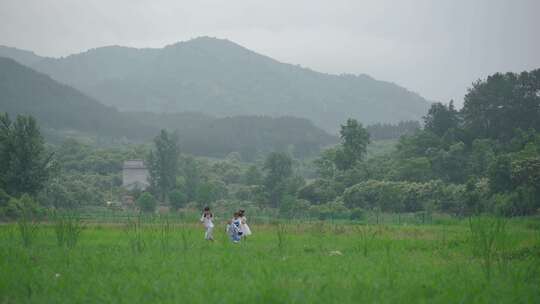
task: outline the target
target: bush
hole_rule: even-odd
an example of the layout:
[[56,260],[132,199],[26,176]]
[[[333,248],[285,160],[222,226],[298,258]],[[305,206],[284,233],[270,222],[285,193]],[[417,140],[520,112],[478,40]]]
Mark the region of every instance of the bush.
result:
[[30,217],[38,217],[42,215],[44,211],[36,202],[33,198],[26,194],[24,194],[18,199],[14,197],[11,197],[3,209],[3,215],[10,219],[16,219],[20,217],[24,214]]
[[141,194],[137,200],[137,203],[139,207],[142,212],[153,212],[155,211],[157,206],[157,202],[155,198],[148,192],[143,192],[145,193]]
[[300,217],[306,215],[310,205],[308,201],[300,199],[296,199],[295,197],[287,195],[285,196],[280,205],[279,212],[281,216],[288,217]]
[[516,206],[519,202],[519,197],[517,193],[512,192],[510,193],[502,193],[496,194],[491,197],[491,202],[492,212],[498,215],[506,216],[510,216],[517,215],[517,210]]
[[350,219],[353,220],[364,220],[366,216],[365,212],[363,209],[359,208],[355,208],[351,210],[350,211]]
[[187,204],[187,197],[184,193],[179,190],[174,190],[169,194],[169,198],[170,204],[173,210],[177,210],[183,207]]
[[385,212],[416,212],[424,210],[431,206],[435,205],[444,211],[451,210],[456,210],[460,208],[459,204],[463,201],[463,193],[465,190],[463,186],[447,185],[439,181],[431,181],[426,183],[404,182],[369,180],[364,182],[360,183],[346,189],[343,195],[343,202],[349,209],[360,208],[366,210],[371,210],[377,208]]
[[311,217],[315,217],[321,220],[334,219],[346,219],[350,218],[350,212],[345,206],[342,201],[338,200],[325,204],[319,205],[313,205],[309,208],[309,212]]
[[3,189],[0,189],[0,209],[6,207],[8,202],[11,198]]
[[7,217],[8,209],[8,204],[11,199],[11,197],[2,189],[0,189],[0,217]]
[[301,198],[309,201],[313,204],[320,204],[328,202],[334,199],[337,195],[335,188],[336,188],[333,182],[328,180],[319,179],[299,189],[298,196]]

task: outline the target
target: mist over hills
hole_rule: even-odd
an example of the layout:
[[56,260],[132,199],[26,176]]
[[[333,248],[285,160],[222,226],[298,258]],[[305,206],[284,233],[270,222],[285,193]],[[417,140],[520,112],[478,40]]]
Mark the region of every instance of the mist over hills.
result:
[[38,56],[33,52],[12,47],[0,46],[0,57],[3,57],[12,59],[23,65],[30,66],[44,59],[44,57]]
[[125,112],[125,115],[137,121],[141,121],[153,127],[164,128],[177,131],[177,135],[181,143],[182,151],[190,154],[217,157],[221,157],[233,152],[239,152],[244,160],[254,160],[258,155],[276,151],[288,152],[299,158],[316,155],[322,147],[338,143],[338,138],[317,127],[310,120],[294,117],[246,116],[239,116],[218,118],[199,113],[184,113],[162,114],[143,112]]
[[33,115],[42,126],[56,130],[75,131],[109,137],[124,137],[141,139],[149,138],[159,130],[147,126],[129,118],[112,107],[104,105],[76,90],[66,85],[59,83],[48,76],[37,72],[10,59],[0,56],[0,111],[9,113],[13,116],[17,114]]
[[341,123],[351,116],[366,124],[420,119],[425,113],[430,103],[419,95],[392,83],[376,80],[366,75],[333,75],[321,73],[294,65],[282,63],[254,52],[227,40],[204,37],[167,46],[160,49],[140,49],[116,46],[98,48],[61,58],[35,58],[33,53],[9,48],[0,48],[0,56],[7,56],[48,75],[58,81],[74,87],[107,105],[115,106],[122,111],[140,111],[160,113],[183,112],[198,112],[219,116],[248,115],[291,116],[306,118],[328,131],[335,132]]
[[116,108],[105,105],[69,86],[59,83],[46,75],[35,71],[8,58],[0,57],[0,112],[6,112],[13,116],[21,114],[34,116],[45,130],[49,140],[61,141],[66,137],[96,137],[101,143],[120,142],[148,142],[162,129],[176,130],[183,152],[197,155],[222,157],[232,152],[239,152],[247,161],[275,150],[288,151],[300,158],[318,153],[321,147],[337,142],[336,137],[328,134],[306,119],[291,117],[276,118],[257,116],[247,116],[218,118],[202,113],[183,113],[163,114],[139,112],[119,112]]

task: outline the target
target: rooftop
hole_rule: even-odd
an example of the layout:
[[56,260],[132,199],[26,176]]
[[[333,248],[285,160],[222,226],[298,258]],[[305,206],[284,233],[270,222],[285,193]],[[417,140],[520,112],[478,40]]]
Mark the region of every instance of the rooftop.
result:
[[124,169],[146,169],[146,167],[144,163],[144,160],[140,159],[135,159],[131,160],[128,160],[124,161],[123,166]]

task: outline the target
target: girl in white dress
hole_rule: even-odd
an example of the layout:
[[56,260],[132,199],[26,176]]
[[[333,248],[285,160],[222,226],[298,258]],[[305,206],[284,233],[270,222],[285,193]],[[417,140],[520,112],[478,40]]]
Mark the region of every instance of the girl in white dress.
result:
[[245,237],[251,235],[252,233],[247,223],[247,219],[245,215],[245,210],[242,209],[238,211],[241,219],[241,226],[242,236]]
[[211,212],[209,207],[205,207],[202,215],[200,220],[203,224],[206,229],[205,234],[205,240],[208,240],[213,241],[213,230],[214,226],[213,221],[213,215]]

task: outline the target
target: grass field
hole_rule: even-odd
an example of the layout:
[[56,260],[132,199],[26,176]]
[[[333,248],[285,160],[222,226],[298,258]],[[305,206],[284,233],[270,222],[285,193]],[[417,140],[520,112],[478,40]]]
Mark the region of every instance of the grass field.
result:
[[[212,243],[203,241],[203,228],[194,223],[180,223],[176,220],[133,220],[119,224],[86,224],[79,236],[77,223],[26,225],[8,224],[0,225],[0,303],[385,303],[540,303],[540,224],[538,219],[502,220],[479,218],[426,225],[394,224],[334,224],[326,222],[252,224],[253,236],[241,244],[232,244],[227,238],[221,225],[216,225],[216,241]],[[25,227],[26,245],[22,240],[21,227]]]

